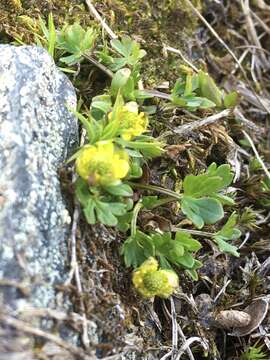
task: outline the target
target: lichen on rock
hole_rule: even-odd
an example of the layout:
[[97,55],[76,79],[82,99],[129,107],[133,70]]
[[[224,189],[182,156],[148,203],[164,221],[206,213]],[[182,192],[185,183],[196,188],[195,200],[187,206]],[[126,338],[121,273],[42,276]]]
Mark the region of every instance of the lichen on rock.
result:
[[77,121],[66,107],[76,107],[76,97],[74,89],[68,78],[57,69],[52,59],[46,51],[38,47],[0,45],[0,240],[0,277],[3,281],[27,285],[29,293],[27,298],[13,286],[0,286],[0,305],[11,310],[17,310],[29,305],[40,307],[55,307],[56,297],[55,285],[64,282],[67,272],[67,240],[70,229],[70,216],[60,189],[58,170],[72,151],[77,141]]

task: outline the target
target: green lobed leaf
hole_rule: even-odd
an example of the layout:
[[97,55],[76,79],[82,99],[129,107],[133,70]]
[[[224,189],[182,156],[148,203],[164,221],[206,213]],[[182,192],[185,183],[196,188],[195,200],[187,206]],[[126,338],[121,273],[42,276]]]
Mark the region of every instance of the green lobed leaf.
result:
[[128,238],[123,244],[121,249],[121,253],[124,257],[125,265],[128,267],[133,266],[131,267],[136,268],[142,264],[145,260],[151,256],[154,256],[154,247],[152,242],[151,237],[139,231],[137,231],[135,235]]
[[191,280],[198,281],[198,275],[196,270],[201,267],[202,267],[203,264],[199,261],[195,259],[193,267],[189,269],[186,269],[185,272],[193,279]]
[[117,229],[121,231],[121,232],[125,232],[129,230],[130,229],[131,219],[132,221],[133,212],[131,211],[123,215],[118,217]]
[[232,254],[234,256],[239,257],[240,255],[237,250],[237,247],[233,245],[230,244],[221,237],[219,236],[215,236],[215,242],[216,242],[218,246],[220,251],[226,253]]
[[192,238],[191,234],[188,233],[184,231],[177,231],[175,235],[175,241],[176,241],[182,245],[185,249],[192,252],[193,251],[198,251],[202,246],[199,241],[196,240]]
[[220,250],[220,251],[229,253],[233,255],[238,257],[239,255],[238,250],[237,252],[237,247],[228,243],[227,241],[231,240],[235,240],[239,238],[241,236],[241,232],[237,227],[236,229],[237,215],[234,211],[230,216],[225,224],[221,229],[221,230],[214,234],[213,239],[217,244]]
[[222,178],[222,187],[220,190],[230,185],[233,179],[233,173],[231,172],[231,168],[229,164],[223,164],[219,166],[218,167],[216,163],[212,163],[208,168],[206,174],[210,175],[211,176],[218,176]]
[[120,184],[113,186],[106,186],[104,189],[111,194],[117,196],[129,197],[133,195],[133,191],[131,187],[127,184],[120,183]]
[[184,214],[193,222],[196,227],[200,229],[206,224],[213,224],[223,218],[224,212],[221,204],[218,200],[210,198],[202,198],[198,199],[188,196],[183,196],[181,203],[181,209]]
[[218,167],[214,162],[207,169],[206,173],[197,175],[187,175],[185,178],[183,183],[184,195],[191,196],[197,198],[204,196],[210,196],[220,191],[229,185],[233,179],[233,175],[228,164],[224,164]]

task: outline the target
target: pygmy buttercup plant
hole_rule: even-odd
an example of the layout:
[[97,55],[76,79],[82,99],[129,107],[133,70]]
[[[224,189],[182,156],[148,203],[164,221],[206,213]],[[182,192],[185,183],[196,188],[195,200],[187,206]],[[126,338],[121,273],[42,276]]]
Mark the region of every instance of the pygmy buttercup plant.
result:
[[[199,231],[206,225],[212,226],[225,217],[224,206],[234,206],[234,199],[227,192],[233,178],[230,166],[225,164],[218,166],[213,162],[203,173],[188,175],[182,180],[182,189],[176,191],[137,181],[143,174],[143,168],[150,159],[161,156],[164,152],[164,144],[146,133],[151,132],[148,116],[155,114],[157,107],[152,103],[145,104],[144,100],[156,96],[166,99],[172,107],[196,111],[200,109],[207,109],[212,112],[217,109],[234,107],[239,99],[236,91],[227,94],[219,89],[212,78],[202,70],[198,72],[186,67],[179,68],[179,77],[169,94],[144,90],[141,85],[141,60],[146,54],[137,42],[127,36],[112,40],[109,46],[103,46],[100,51],[95,50],[99,32],[91,28],[83,29],[80,24],[66,25],[60,30],[55,29],[52,13],[49,15],[48,28],[40,18],[40,30],[35,37],[40,45],[46,47],[56,61],[67,66],[64,70],[71,73],[78,71],[67,68],[86,60],[93,61],[111,77],[111,83],[104,93],[93,98],[89,110],[84,103],[80,103],[81,112],[71,109],[81,122],[85,130],[85,143],[69,160],[75,160],[75,169],[78,174],[75,185],[75,194],[82,207],[86,220],[90,224],[102,223],[107,226],[115,226],[127,236],[122,245],[121,250],[126,266],[135,268],[132,278],[133,286],[141,296],[147,298],[159,297],[168,298],[179,287],[179,279],[175,271],[181,269],[195,281],[198,280],[197,269],[203,265],[196,257],[196,253],[202,248],[201,242],[191,236],[190,229],[174,226],[172,232],[157,230],[141,231],[137,220],[139,212],[148,212],[172,202],[176,202],[178,211],[187,219],[189,226],[196,227],[195,236],[202,236],[208,235],[223,253],[239,256],[236,246],[229,241],[235,241],[241,236],[241,232],[237,227],[237,213],[231,214],[221,229],[214,227],[215,232],[207,233]],[[147,196],[140,191],[134,196],[134,189],[145,190],[161,194],[161,196]]]

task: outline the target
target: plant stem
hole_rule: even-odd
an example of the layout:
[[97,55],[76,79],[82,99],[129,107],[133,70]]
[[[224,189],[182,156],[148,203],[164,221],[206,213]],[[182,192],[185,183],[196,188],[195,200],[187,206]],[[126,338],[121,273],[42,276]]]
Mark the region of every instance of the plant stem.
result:
[[173,197],[167,197],[169,198],[164,198],[157,200],[153,206],[152,205],[151,209],[154,209],[160,206],[171,202],[175,202],[177,200]]
[[175,192],[171,190],[166,189],[155,185],[150,185],[142,184],[138,183],[128,182],[128,184],[135,188],[141,189],[150,190],[164,194],[169,196],[172,197],[177,200],[181,200],[182,199],[182,195]]
[[190,234],[204,237],[212,238],[214,235],[213,233],[196,230],[188,229],[179,228],[175,226],[174,226],[170,229],[175,232],[180,231],[190,233]]
[[137,227],[137,222],[138,214],[140,210],[143,206],[144,205],[140,202],[139,202],[134,206],[133,213],[133,214],[131,222],[131,237],[134,236],[135,236]]

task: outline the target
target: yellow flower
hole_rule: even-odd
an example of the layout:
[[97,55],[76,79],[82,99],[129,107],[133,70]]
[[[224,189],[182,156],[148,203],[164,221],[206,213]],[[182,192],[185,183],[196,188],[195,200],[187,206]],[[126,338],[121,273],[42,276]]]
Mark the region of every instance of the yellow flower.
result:
[[[140,135],[146,131],[148,124],[148,119],[144,112],[139,113],[138,108],[138,104],[135,102],[129,102],[124,105],[120,110],[118,114],[119,126],[120,130],[120,134],[123,139],[128,141],[133,139],[135,137]],[[109,114],[109,121],[111,118],[111,114]]]
[[107,141],[98,142],[96,145],[86,145],[81,151],[79,155],[76,160],[76,168],[77,172],[82,178],[86,180],[92,185],[109,185],[116,183],[127,175],[129,168],[128,156],[125,151],[116,149],[112,142]]
[[158,296],[162,298],[168,298],[176,290],[179,285],[179,280],[177,275],[174,271],[170,270],[158,270],[158,263],[156,259],[151,257],[145,261],[138,269],[134,271],[132,279],[133,284],[136,289],[143,297],[147,298],[151,298],[155,296]]

